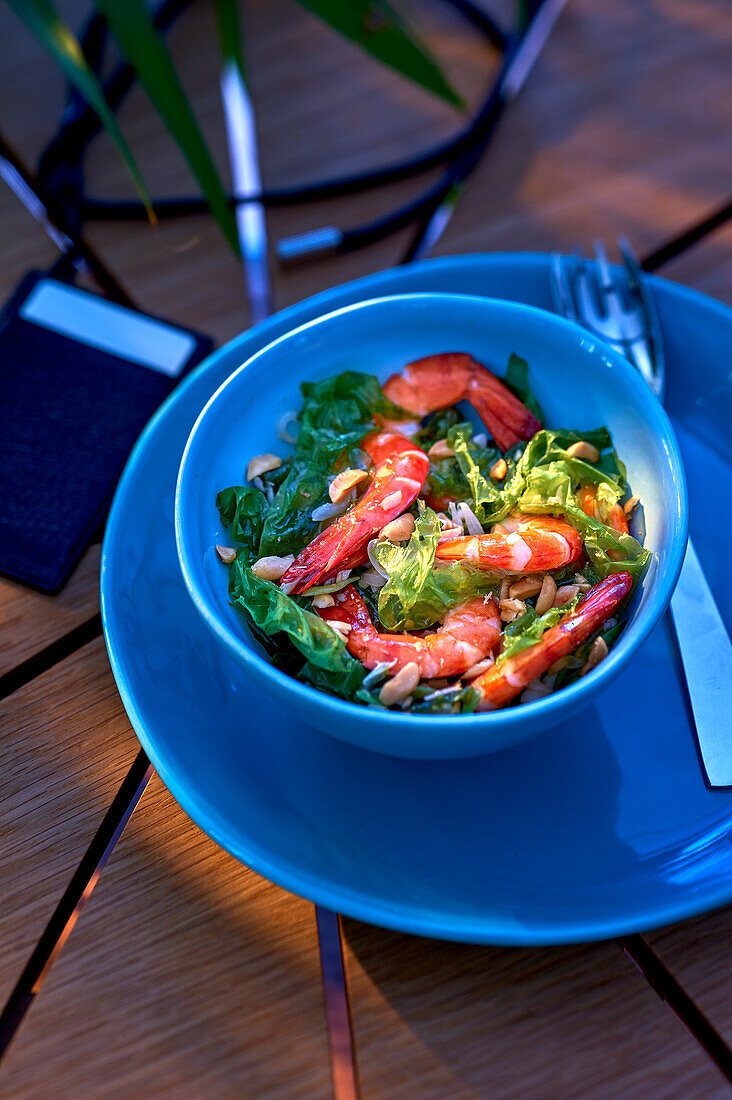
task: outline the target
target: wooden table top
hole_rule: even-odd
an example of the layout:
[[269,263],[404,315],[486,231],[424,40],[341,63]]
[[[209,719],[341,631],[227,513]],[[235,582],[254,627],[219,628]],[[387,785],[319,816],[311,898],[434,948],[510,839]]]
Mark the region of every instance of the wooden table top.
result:
[[[71,934],[44,974],[0,1066],[0,1091],[6,1096],[325,1097],[334,1094],[314,908],[240,865],[196,828],[154,775]],[[732,978],[728,958],[732,911],[726,909],[623,942],[535,950],[464,946],[426,940],[344,920],[342,941],[361,1093],[365,1098],[584,1097],[715,1097],[727,1094],[732,1062]],[[729,81],[732,22],[728,0],[571,0],[523,92],[502,121],[488,154],[474,174],[436,253],[565,249],[625,233],[641,254],[650,252],[727,201],[732,164],[732,98]],[[0,997],[9,997],[139,749],[111,673],[98,622],[99,545],[93,545],[60,595],[51,598],[0,580],[3,841],[0,847]],[[252,0],[242,7],[265,181],[272,184],[356,169],[407,154],[452,131],[455,113],[378,68],[287,0]],[[248,326],[246,299],[239,267],[209,219],[198,217],[160,225],[91,223],[86,238],[119,283],[152,313],[199,328],[223,342]],[[31,169],[56,124],[64,90],[57,74],[6,6],[0,9],[2,136]],[[169,39],[199,117],[223,166],[225,162],[213,13],[195,4],[177,21]],[[272,266],[277,308],[329,286],[398,262],[411,236],[407,230],[365,250],[283,271]],[[135,88],[119,115],[154,195],[193,189],[184,164]],[[5,299],[27,269],[49,267],[58,254],[41,229],[4,185],[0,190],[0,292]],[[426,34],[471,103],[482,92],[489,58],[484,43],[436,1],[420,5]],[[360,224],[416,194],[420,180],[334,202],[269,211],[271,239],[338,219],[343,226]],[[728,223],[662,267],[662,274],[732,304],[732,226]],[[104,136],[87,157],[87,188],[96,195],[131,195],[130,183]],[[687,1023],[687,1029],[647,982],[649,975]],[[351,1095],[346,1076],[335,1078],[337,1099]],[[86,5],[63,4],[77,26]],[[640,974],[622,947],[647,969]]]

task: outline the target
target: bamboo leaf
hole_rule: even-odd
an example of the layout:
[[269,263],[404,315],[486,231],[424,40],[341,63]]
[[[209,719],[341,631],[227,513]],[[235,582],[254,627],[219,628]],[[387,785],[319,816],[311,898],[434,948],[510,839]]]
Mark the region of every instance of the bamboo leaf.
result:
[[229,61],[234,63],[244,81],[245,74],[237,6],[237,0],[215,0],[218,29],[222,53],[225,62]]
[[78,90],[97,113],[125,162],[152,222],[156,220],[142,175],[112,113],[105,100],[102,87],[87,63],[80,45],[70,28],[60,17],[51,0],[8,0],[9,6],[23,22],[39,44],[60,67],[68,79]]
[[111,30],[123,54],[131,65],[169,131],[181,149],[207,200],[212,213],[235,252],[240,254],[234,215],[215,166],[199,128],[163,39],[156,30],[144,0],[95,0],[96,7],[106,16]]
[[447,80],[438,63],[416,33],[386,0],[297,0],[301,5],[384,64],[451,104],[463,108],[464,102]]

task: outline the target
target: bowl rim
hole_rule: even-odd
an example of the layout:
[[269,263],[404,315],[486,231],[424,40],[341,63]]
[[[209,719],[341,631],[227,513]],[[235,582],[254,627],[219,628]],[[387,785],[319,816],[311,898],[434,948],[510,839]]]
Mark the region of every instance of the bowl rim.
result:
[[[514,728],[541,719],[548,728],[568,706],[576,710],[618,672],[656,626],[666,608],[678,580],[688,537],[688,497],[684,468],[674,431],[665,409],[630,363],[619,353],[579,325],[544,309],[522,303],[476,295],[441,292],[410,292],[372,297],[336,308],[284,332],[251,355],[227,377],[205,403],[191,428],[181,458],[175,490],[174,521],[177,554],[187,592],[201,617],[220,642],[244,665],[248,673],[270,680],[279,693],[293,697],[299,704],[319,706],[345,721],[396,724],[400,733],[418,741],[426,732],[450,734]],[[232,387],[260,360],[293,339],[353,312],[423,301],[463,302],[523,318],[526,323],[562,330],[574,340],[593,341],[597,346],[589,353],[606,357],[622,375],[647,413],[649,429],[665,442],[665,452],[674,477],[675,495],[669,506],[671,529],[665,574],[660,581],[654,576],[649,602],[643,613],[621,637],[605,659],[593,672],[558,692],[522,706],[500,710],[458,715],[420,715],[368,707],[318,690],[275,668],[247,644],[245,635],[239,635],[225,623],[200,589],[188,550],[183,500],[191,473],[191,461],[199,428]]]

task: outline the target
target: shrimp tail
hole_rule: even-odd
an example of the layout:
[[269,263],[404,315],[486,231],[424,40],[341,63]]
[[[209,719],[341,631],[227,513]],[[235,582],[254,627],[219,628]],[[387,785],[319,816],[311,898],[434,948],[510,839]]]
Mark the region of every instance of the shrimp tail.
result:
[[391,376],[382,388],[388,398],[415,415],[424,416],[428,413],[466,400],[475,408],[499,448],[504,451],[522,440],[528,440],[541,428],[541,424],[531,412],[494,374],[468,354],[460,352],[447,352],[426,357],[408,364],[401,373]]
[[632,577],[626,572],[619,572],[611,575],[590,589],[575,609],[567,613],[532,646],[494,666],[475,680],[472,685],[481,695],[478,710],[491,710],[501,707],[522,692],[531,681],[544,674],[556,660],[571,653],[591,637],[607,619],[613,615],[633,587]]
[[517,443],[523,440],[528,441],[541,429],[541,424],[531,411],[501,382],[483,367],[479,375],[474,375],[470,382],[468,400],[478,413],[500,450],[504,452]]

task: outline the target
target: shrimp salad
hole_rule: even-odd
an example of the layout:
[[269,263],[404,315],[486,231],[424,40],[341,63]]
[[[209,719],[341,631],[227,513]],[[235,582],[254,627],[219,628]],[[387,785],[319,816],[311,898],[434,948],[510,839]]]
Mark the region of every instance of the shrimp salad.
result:
[[[624,467],[605,428],[583,431],[548,427],[528,385],[528,364],[513,354],[502,381],[466,353],[441,353],[410,363],[381,386],[376,377],[350,371],[302,387],[303,409],[279,419],[280,453],[252,456],[244,483],[221,490],[216,501],[229,543],[215,548],[229,570],[229,597],[276,666],[313,687],[364,705],[395,708],[411,713],[460,714],[534,702],[585,675],[604,658],[623,628],[628,597],[644,571],[649,555],[628,528],[638,499],[629,497]],[[480,427],[464,416],[459,403],[469,404]]]

